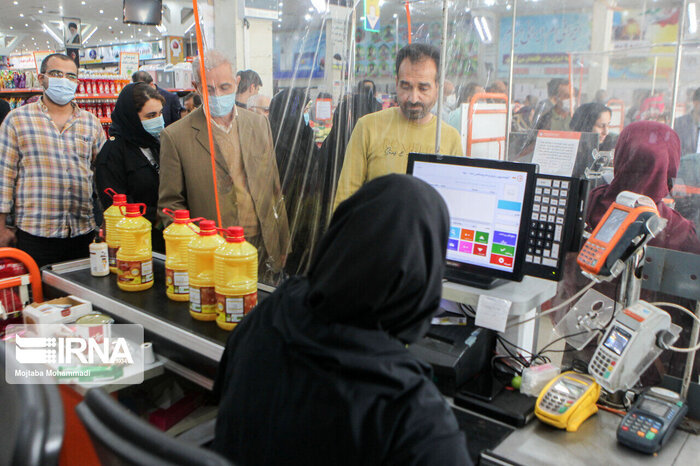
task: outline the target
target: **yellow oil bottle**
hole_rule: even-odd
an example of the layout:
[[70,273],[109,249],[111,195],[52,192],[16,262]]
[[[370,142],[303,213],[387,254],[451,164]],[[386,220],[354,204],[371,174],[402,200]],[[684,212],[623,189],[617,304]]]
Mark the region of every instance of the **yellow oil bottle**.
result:
[[190,214],[188,210],[179,210],[173,211],[167,208],[162,211],[175,220],[164,230],[163,235],[165,241],[166,253],[165,269],[166,291],[168,298],[174,301],[189,301],[188,249],[191,241],[197,237],[197,232],[193,227],[192,222],[202,219],[190,219]]
[[257,249],[245,240],[243,227],[231,227],[225,230],[226,242],[217,248],[214,255],[214,270],[217,311],[216,323],[221,328],[228,331],[232,330],[257,304],[257,286],[258,256]]
[[153,270],[151,236],[151,223],[143,217],[147,206],[142,203],[138,204],[128,204],[120,207],[126,216],[116,224],[116,230],[119,237],[120,245],[117,254],[117,283],[120,289],[127,291],[141,291],[153,287]]
[[214,271],[214,252],[225,240],[217,234],[215,222],[210,220],[202,220],[199,224],[198,236],[189,243],[188,252],[189,298],[190,303],[189,310],[191,316],[195,319],[205,321],[212,321],[216,319],[216,305]]
[[111,206],[104,211],[105,227],[105,238],[108,248],[108,254],[109,268],[111,273],[117,274],[116,254],[119,248],[119,238],[116,229],[116,224],[125,217],[120,210],[120,206],[125,206],[127,202],[126,194],[117,194],[112,188],[108,188],[103,191],[112,197],[113,202]]

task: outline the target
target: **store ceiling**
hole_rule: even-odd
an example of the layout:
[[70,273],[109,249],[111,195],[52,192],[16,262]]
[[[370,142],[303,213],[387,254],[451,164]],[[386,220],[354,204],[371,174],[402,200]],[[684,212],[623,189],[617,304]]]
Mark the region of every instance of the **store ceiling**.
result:
[[[5,34],[6,43],[11,36],[21,36],[13,46],[14,51],[57,49],[63,48],[45,29],[47,25],[62,39],[62,33],[59,27],[62,17],[80,18],[83,26],[83,39],[87,39],[84,45],[93,46],[161,38],[160,32],[154,27],[122,24],[122,0],[0,0],[2,11],[0,18],[0,35]],[[549,13],[580,11],[592,8],[594,0],[518,0],[518,10],[519,14],[531,14],[545,11]],[[313,10],[311,0],[279,0],[282,5],[282,29],[304,28],[304,24],[319,21],[320,16]],[[466,9],[481,9],[486,8],[499,14],[508,14],[512,0],[451,0],[451,11]],[[409,0],[414,22],[422,17],[432,18],[441,15],[442,0]],[[681,0],[605,0],[613,8],[633,8],[675,6],[682,4]],[[398,15],[404,17],[404,0],[385,0],[382,6],[382,18]],[[358,15],[362,15],[362,2],[357,2]],[[190,3],[186,0],[177,0],[181,3]],[[332,0],[332,3],[344,3],[341,1]],[[163,0],[166,5],[170,0]],[[96,26],[96,31],[90,34]]]

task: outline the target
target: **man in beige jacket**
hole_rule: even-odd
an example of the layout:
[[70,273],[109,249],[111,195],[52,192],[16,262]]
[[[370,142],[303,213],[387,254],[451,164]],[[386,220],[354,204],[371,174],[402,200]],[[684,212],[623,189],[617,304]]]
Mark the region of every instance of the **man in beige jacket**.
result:
[[[289,243],[289,229],[286,211],[282,195],[269,122],[265,117],[235,106],[235,98],[238,81],[232,63],[220,53],[213,50],[205,52],[205,65],[215,150],[216,176],[223,227],[238,225],[244,227],[246,239],[259,249],[259,281],[271,280],[283,267]],[[202,106],[164,130],[161,134],[159,206],[162,220],[167,225],[172,219],[162,214],[162,209],[189,209],[192,218],[199,217],[216,220],[217,216],[206,117]],[[198,59],[193,62],[194,85],[199,93],[203,94]]]

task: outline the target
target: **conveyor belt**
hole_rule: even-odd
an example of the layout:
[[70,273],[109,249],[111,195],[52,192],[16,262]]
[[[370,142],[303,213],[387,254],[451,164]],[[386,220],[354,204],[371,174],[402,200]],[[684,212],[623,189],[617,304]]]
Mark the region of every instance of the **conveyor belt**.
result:
[[[151,289],[139,292],[125,292],[119,289],[114,274],[104,277],[94,277],[89,273],[89,260],[79,260],[45,267],[42,271],[42,280],[49,296],[72,294],[92,302],[94,307],[114,317],[116,322],[141,324],[144,328],[147,339],[151,339],[157,352],[196,372],[212,377],[222,353],[229,333],[219,328],[215,322],[204,322],[195,320],[189,315],[187,302],[175,302],[167,298],[165,291],[165,274],[164,259],[162,255],[154,254],[154,285]],[[272,288],[260,284],[258,299],[261,300],[268,296]]]

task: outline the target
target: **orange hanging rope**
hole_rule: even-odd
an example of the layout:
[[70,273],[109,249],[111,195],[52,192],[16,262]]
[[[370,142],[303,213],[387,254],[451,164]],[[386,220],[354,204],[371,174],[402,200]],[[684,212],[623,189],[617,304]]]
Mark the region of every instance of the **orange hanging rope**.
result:
[[407,25],[408,33],[407,31],[408,44],[412,44],[412,38],[411,17],[409,3],[407,0],[405,3],[406,14],[407,20]]
[[213,183],[218,226],[223,229],[221,217],[219,196],[217,183],[215,155],[215,149],[211,124],[211,116],[209,106],[209,95],[205,71],[204,59],[203,40],[198,11],[197,0],[192,0],[193,6],[193,14],[195,19],[195,23],[197,42],[197,47],[199,58],[199,71],[201,79],[202,95],[202,102],[204,110],[207,127],[209,145],[212,169]]

